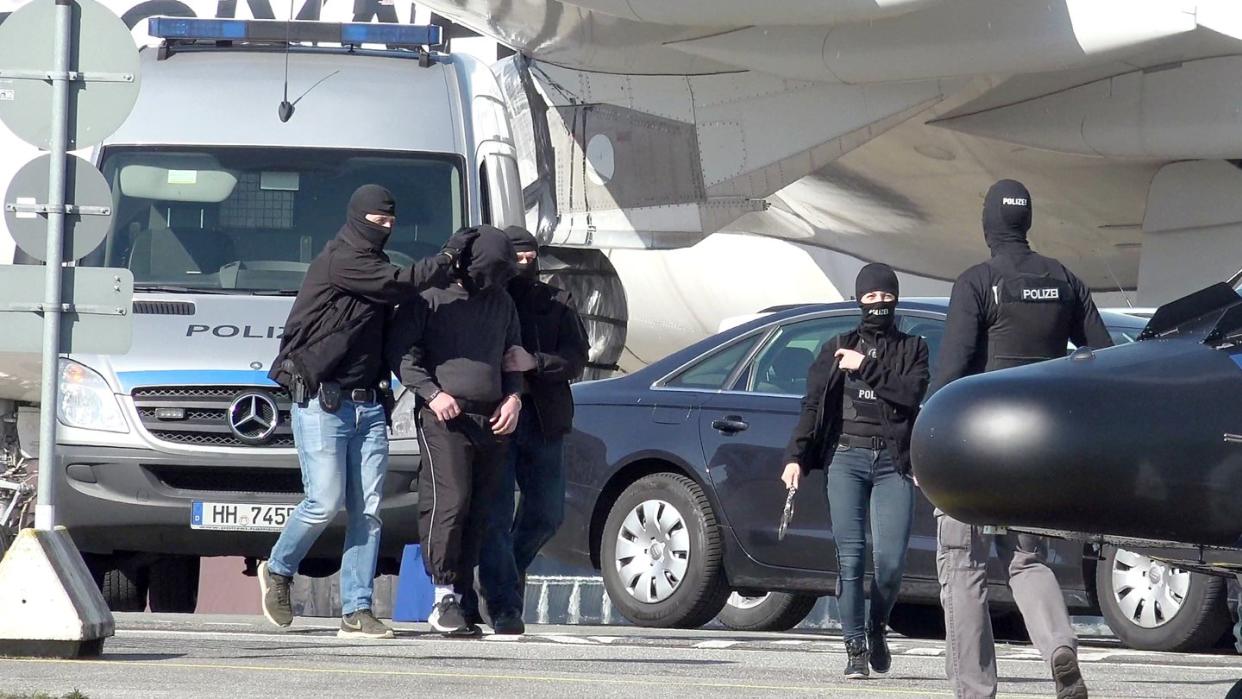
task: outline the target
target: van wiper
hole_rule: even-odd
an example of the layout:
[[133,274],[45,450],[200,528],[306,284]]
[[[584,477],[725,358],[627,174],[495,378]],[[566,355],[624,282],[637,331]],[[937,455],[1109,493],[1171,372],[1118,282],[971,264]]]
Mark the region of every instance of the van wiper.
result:
[[193,294],[228,294],[233,293],[233,290],[207,287],[191,287],[175,285],[160,285],[136,284],[134,287],[135,291],[148,292],[178,293]]
[[242,290],[238,290],[258,296],[294,296],[298,293],[298,289],[246,289]]

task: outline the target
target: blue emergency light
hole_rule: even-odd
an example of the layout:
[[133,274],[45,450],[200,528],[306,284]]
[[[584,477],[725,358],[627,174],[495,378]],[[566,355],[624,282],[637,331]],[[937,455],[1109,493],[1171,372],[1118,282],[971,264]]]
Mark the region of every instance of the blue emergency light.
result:
[[266,20],[229,20],[173,17],[153,17],[148,20],[148,33],[153,37],[169,40],[241,41],[264,42],[322,42],[353,46],[364,44],[379,44],[391,46],[435,46],[442,43],[442,27],[435,25],[416,25],[381,23],[334,23],[296,20],[292,21]]
[[235,40],[245,39],[247,35],[244,20],[225,20],[193,19],[166,17],[149,18],[148,32],[152,37],[167,39],[202,39]]
[[393,45],[434,46],[442,43],[442,27],[435,25],[408,25],[377,23],[346,23],[340,25],[341,44],[382,44]]

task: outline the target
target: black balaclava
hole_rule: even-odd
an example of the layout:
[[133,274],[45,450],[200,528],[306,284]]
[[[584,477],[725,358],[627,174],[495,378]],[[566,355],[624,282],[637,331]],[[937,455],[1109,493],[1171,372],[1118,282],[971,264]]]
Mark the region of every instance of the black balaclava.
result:
[[483,225],[478,227],[479,234],[463,257],[462,264],[465,270],[463,285],[472,295],[498,288],[504,288],[517,273],[516,254],[513,245],[504,232],[490,225]]
[[[530,252],[538,253],[538,242],[534,235],[522,227],[516,226],[508,226],[504,232],[514,247],[515,253]],[[517,263],[518,278],[528,280],[538,280],[539,275],[538,257],[529,263]]]
[[346,222],[338,234],[340,239],[355,248],[378,251],[383,249],[391,233],[391,229],[376,224],[366,219],[366,214],[382,214],[392,216],[396,215],[395,201],[390,191],[379,185],[370,184],[359,187],[351,196],[347,210]]
[[982,223],[986,241],[993,255],[1009,252],[1024,252],[1030,249],[1027,237],[1032,221],[1032,201],[1029,191],[1022,183],[1007,179],[996,182],[988,191],[985,198],[982,215]]
[[861,298],[868,293],[876,291],[892,293],[895,297],[899,296],[899,283],[896,274],[891,267],[882,263],[871,263],[861,269],[856,279],[855,294],[863,313],[859,328],[862,333],[876,333],[885,332],[893,326],[895,319],[896,300],[890,302],[862,303]]

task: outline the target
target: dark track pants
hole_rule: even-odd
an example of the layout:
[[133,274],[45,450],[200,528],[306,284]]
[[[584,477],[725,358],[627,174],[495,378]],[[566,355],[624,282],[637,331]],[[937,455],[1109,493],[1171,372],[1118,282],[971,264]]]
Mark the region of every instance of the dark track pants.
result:
[[430,410],[422,409],[420,413],[419,443],[423,460],[419,478],[420,535],[425,568],[436,585],[453,585],[459,595],[472,587],[489,509],[493,504],[507,451],[507,438],[493,435],[489,422],[490,416],[465,413],[447,423],[441,423]]

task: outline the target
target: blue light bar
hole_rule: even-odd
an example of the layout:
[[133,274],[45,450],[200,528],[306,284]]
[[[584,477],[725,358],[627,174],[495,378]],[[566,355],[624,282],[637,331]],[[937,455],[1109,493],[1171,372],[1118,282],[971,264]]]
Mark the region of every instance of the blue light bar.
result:
[[357,46],[363,44],[415,47],[440,45],[442,41],[442,27],[435,25],[417,25],[382,23],[337,23],[295,20],[291,21],[263,20],[231,20],[167,17],[152,17],[148,23],[148,32],[151,36],[167,40],[245,41],[255,43],[283,43],[287,42],[338,43],[344,46]]
[[246,22],[241,20],[220,20],[191,18],[153,17],[148,20],[148,34],[154,37],[168,39],[216,39],[220,40],[243,39],[247,37]]
[[341,44],[376,44],[418,46],[424,45],[433,46],[442,44],[442,27],[435,25],[407,25],[384,23],[347,23],[341,25]]

